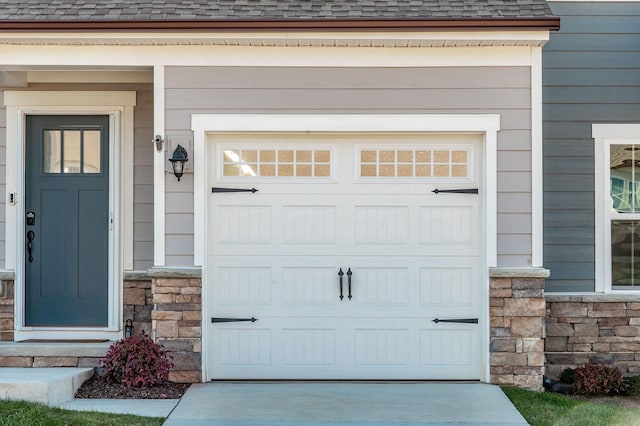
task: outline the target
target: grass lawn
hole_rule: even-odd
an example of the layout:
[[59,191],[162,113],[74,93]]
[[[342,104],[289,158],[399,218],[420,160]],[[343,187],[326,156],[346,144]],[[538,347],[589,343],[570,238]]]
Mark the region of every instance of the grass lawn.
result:
[[572,399],[558,394],[536,392],[510,387],[501,388],[519,411],[532,426],[568,426],[573,425],[578,426],[597,426],[616,425],[627,426],[640,425],[640,410],[636,410],[602,403],[597,403]]
[[119,426],[124,425],[157,426],[162,425],[164,418],[151,418],[126,415],[119,415],[99,413],[71,411],[47,407],[37,404],[23,402],[5,401],[0,401],[0,426],[16,425],[35,426],[52,426],[63,425],[67,426],[78,425],[108,425]]

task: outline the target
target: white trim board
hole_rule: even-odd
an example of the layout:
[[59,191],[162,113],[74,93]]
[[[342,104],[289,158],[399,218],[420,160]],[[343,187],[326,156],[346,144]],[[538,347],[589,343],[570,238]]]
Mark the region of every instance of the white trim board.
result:
[[460,47],[487,46],[542,46],[549,38],[549,31],[545,29],[533,30],[494,30],[489,29],[482,31],[339,31],[283,31],[243,32],[239,31],[161,32],[143,32],[137,31],[117,32],[81,32],[77,31],[37,32],[4,32],[0,38],[0,44],[41,45],[52,46],[56,44],[70,46],[87,45],[112,46],[133,46],[137,45],[158,47],[179,45],[184,46],[212,45],[261,47],[270,46],[309,47]]
[[312,67],[407,67],[430,66],[531,66],[531,46],[425,47],[299,47],[207,46],[100,46],[98,51],[96,46],[52,46],[0,45],[0,69],[43,67],[55,68],[60,66],[75,67],[148,67],[152,65],[179,66],[263,66],[284,67],[289,66]]
[[[194,264],[202,266],[203,320],[209,317],[207,310],[208,293],[206,259],[208,234],[207,223],[208,174],[205,161],[208,157],[207,134],[236,132],[240,133],[299,132],[346,133],[387,132],[399,134],[432,132],[467,133],[478,133],[484,136],[484,178],[483,205],[485,217],[484,230],[486,283],[483,287],[483,300],[488,300],[489,277],[488,269],[497,265],[497,133],[500,128],[500,116],[496,114],[463,114],[455,115],[423,114],[394,115],[384,114],[322,115],[252,114],[193,114],[192,119],[192,128],[194,135]],[[486,327],[483,333],[483,355],[484,353],[482,380],[489,382],[489,311],[488,304],[484,304],[483,311]],[[207,357],[203,356],[202,379],[209,377],[206,361]],[[203,329],[202,346],[205,351],[208,347],[207,334]]]
[[544,262],[543,251],[543,173],[543,155],[542,106],[543,102],[542,95],[542,48],[532,48],[531,53],[532,57],[531,74],[531,158],[532,162],[531,169],[531,180],[532,230],[531,234],[532,244],[532,267],[542,267]]
[[[164,140],[159,151],[155,145],[153,148],[154,202],[154,266],[165,266],[165,199],[165,152],[167,148],[167,142]],[[154,137],[157,135],[164,139],[166,139],[165,133],[165,71],[163,66],[154,66]]]
[[[133,268],[133,166],[134,142],[133,109],[136,103],[136,92],[122,92],[72,91],[68,92],[8,91],[3,95],[6,107],[6,141],[7,145],[6,168],[6,193],[15,192],[16,204],[6,204],[6,229],[14,232],[7,232],[5,241],[6,269],[15,271],[15,340],[39,338],[116,338],[121,336],[122,270]],[[109,237],[109,318],[107,327],[93,328],[33,328],[24,326],[24,239],[24,221],[22,212],[24,204],[24,137],[25,117],[30,114],[52,115],[65,114],[92,114],[109,116],[110,144],[110,183],[109,206],[114,225]]]

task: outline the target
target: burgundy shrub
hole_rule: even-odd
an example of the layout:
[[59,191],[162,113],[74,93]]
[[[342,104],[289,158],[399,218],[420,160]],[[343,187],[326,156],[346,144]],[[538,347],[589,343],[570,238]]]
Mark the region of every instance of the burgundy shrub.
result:
[[120,383],[130,387],[144,387],[162,384],[168,379],[169,371],[173,364],[169,355],[162,345],[157,344],[147,335],[143,333],[116,341],[110,346],[105,357],[100,361],[104,372],[100,379],[106,383]]

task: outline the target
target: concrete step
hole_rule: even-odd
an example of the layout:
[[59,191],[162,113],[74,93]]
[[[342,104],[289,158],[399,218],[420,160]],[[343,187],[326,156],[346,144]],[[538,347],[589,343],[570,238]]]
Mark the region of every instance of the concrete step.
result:
[[7,400],[18,400],[38,403],[50,406],[57,406],[64,402],[74,398],[75,393],[82,383],[94,374],[94,368],[24,368],[2,367],[0,371],[0,399]]

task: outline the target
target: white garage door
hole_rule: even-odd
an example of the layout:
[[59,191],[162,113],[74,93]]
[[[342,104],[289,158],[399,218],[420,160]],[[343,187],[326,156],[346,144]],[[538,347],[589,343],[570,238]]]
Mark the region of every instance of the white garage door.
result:
[[[478,189],[481,172],[481,137],[473,135],[353,136],[330,135],[318,136],[284,135],[258,136],[238,135],[212,139],[209,162],[210,170],[208,268],[208,346],[206,350],[210,379],[480,379],[482,368],[481,340],[482,320],[481,198],[474,192],[433,194],[432,190]],[[234,191],[256,188],[258,192]]]

